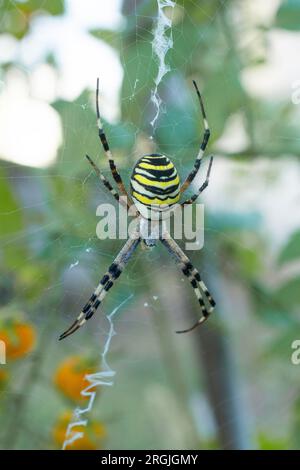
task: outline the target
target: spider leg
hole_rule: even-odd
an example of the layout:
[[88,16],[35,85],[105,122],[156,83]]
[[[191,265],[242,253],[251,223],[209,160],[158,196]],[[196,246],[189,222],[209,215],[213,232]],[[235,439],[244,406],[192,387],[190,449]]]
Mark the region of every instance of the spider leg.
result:
[[190,198],[180,203],[181,208],[182,207],[185,205],[192,204],[198,197],[207,187],[209,183],[209,179],[211,171],[213,160],[213,156],[211,156],[207,172],[205,181],[204,182],[195,194]]
[[98,134],[104,150],[108,159],[109,164],[112,175],[118,187],[120,193],[126,196],[130,207],[133,203],[128,194],[121,177],[118,171],[114,161],[113,156],[108,143],[106,135],[103,129],[103,125],[101,120],[99,108],[99,78],[97,78],[96,95],[96,108],[97,118]]
[[114,281],[119,277],[134,251],[140,242],[141,239],[138,231],[136,231],[130,240],[129,238],[105,274],[100,281],[100,282],[90,298],[83,308],[76,320],[64,333],[60,335],[59,340],[63,339],[70,335],[80,328],[86,321],[92,317],[108,292],[114,284]]
[[193,79],[193,83],[199,100],[203,121],[204,125],[204,133],[201,145],[192,170],[183,183],[180,188],[181,193],[185,191],[188,188],[195,177],[200,167],[202,160],[203,155],[209,140],[210,135],[210,131],[208,123],[204,106],[203,100],[197,85]]
[[[183,333],[191,331],[204,322],[205,322],[213,310],[216,304],[206,286],[201,278],[199,271],[193,266],[189,259],[177,244],[166,231],[161,239],[161,241],[173,258],[175,258],[183,273],[189,280],[194,290],[196,296],[200,305],[202,313],[202,317],[191,327],[184,330],[176,331],[176,333]],[[204,300],[203,294],[209,306],[207,307]]]
[[103,184],[117,201],[129,210],[130,206],[129,205],[125,200],[120,197],[119,193],[113,188],[108,180],[102,173],[96,164],[92,159],[92,158],[87,155],[86,156],[86,157],[88,161],[91,165],[95,171],[100,180]]

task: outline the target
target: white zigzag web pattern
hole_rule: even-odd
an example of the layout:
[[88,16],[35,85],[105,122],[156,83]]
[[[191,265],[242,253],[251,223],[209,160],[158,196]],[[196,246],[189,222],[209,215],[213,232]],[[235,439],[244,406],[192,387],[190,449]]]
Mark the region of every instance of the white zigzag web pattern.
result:
[[91,412],[96,396],[96,390],[98,386],[113,386],[114,383],[112,379],[115,375],[115,371],[110,368],[106,359],[107,354],[108,354],[112,339],[116,334],[113,323],[113,318],[119,310],[124,305],[134,296],[131,294],[108,315],[107,318],[110,326],[106,341],[101,356],[101,370],[95,373],[86,375],[85,379],[90,383],[86,388],[82,390],[81,395],[89,398],[88,404],[85,408],[77,407],[74,411],[72,419],[67,428],[64,442],[63,443],[62,450],[64,450],[75,441],[82,438],[84,435],[84,431],[77,431],[73,429],[79,426],[87,427],[88,422],[88,417],[82,417]]

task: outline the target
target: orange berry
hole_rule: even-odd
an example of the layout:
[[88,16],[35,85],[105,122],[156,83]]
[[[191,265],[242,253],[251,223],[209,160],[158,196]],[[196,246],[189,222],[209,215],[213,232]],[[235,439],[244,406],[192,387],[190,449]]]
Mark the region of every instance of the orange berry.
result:
[[89,399],[89,396],[86,397],[81,395],[81,392],[91,383],[84,377],[88,374],[96,373],[97,369],[90,361],[85,358],[75,356],[71,356],[63,361],[58,367],[54,376],[54,382],[57,388],[68,398],[74,401]]
[[[100,422],[92,420],[89,420],[86,426],[81,425],[72,427],[72,431],[75,433],[83,432],[83,436],[77,439],[66,447],[66,450],[96,450],[101,448],[101,441],[105,440],[106,434],[106,430],[105,425]],[[62,414],[59,418],[53,429],[53,438],[56,444],[61,449],[66,438],[66,432],[68,424],[71,422],[72,416],[72,412],[68,411]],[[71,434],[67,437],[70,438]]]
[[31,324],[26,323],[16,320],[9,319],[2,324],[0,328],[0,340],[4,341],[6,348],[6,358],[14,360],[23,357],[33,349],[36,342],[36,332],[34,328]]

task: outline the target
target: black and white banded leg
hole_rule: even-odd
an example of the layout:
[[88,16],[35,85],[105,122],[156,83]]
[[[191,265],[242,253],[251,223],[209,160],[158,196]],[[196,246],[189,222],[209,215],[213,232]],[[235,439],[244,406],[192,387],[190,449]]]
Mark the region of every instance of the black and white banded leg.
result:
[[129,206],[133,205],[133,201],[131,200],[120,175],[115,164],[112,153],[109,146],[106,135],[104,131],[103,126],[100,115],[99,106],[99,78],[97,78],[96,97],[96,108],[97,118],[98,134],[102,145],[108,159],[109,164],[112,175],[118,187],[120,194],[126,196]]
[[204,106],[203,100],[197,85],[193,79],[193,83],[199,100],[203,121],[204,125],[204,133],[202,142],[192,170],[183,183],[180,188],[181,193],[185,191],[190,185],[199,170],[202,160],[203,155],[207,146],[210,135],[210,131],[208,123]]
[[[175,258],[183,273],[188,279],[193,287],[194,291],[199,303],[202,312],[202,316],[192,327],[182,330],[176,331],[176,333],[185,333],[191,331],[201,324],[206,321],[209,316],[212,312],[215,306],[215,302],[202,279],[199,272],[192,264],[189,259],[177,244],[168,233],[165,233],[161,241],[173,258]],[[206,303],[205,303],[204,299],[205,297]],[[208,305],[207,307],[206,302]]]
[[102,302],[107,293],[113,286],[115,282],[119,277],[134,251],[140,242],[140,236],[138,231],[135,231],[132,237],[128,239],[116,258],[102,278],[99,284],[75,321],[59,338],[61,340],[72,334],[76,331],[90,319]]
[[98,167],[92,159],[92,158],[87,155],[86,156],[86,157],[88,161],[91,165],[95,171],[100,180],[103,184],[117,201],[129,210],[130,207],[127,201],[121,197],[117,191],[112,187],[110,183],[107,179],[102,173]]
[[211,171],[213,160],[213,156],[211,156],[208,167],[205,181],[204,182],[195,194],[190,198],[180,203],[181,208],[182,207],[189,204],[192,204],[207,187],[209,183],[209,179]]

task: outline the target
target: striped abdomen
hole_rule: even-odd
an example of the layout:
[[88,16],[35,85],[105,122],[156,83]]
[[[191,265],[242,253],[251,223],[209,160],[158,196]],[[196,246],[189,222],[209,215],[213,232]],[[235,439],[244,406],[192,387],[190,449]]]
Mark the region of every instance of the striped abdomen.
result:
[[170,159],[163,155],[158,154],[144,155],[135,165],[131,178],[131,188],[132,196],[135,202],[148,207],[160,209],[161,207],[171,206],[179,201],[180,196],[179,189],[179,178],[176,169]]

